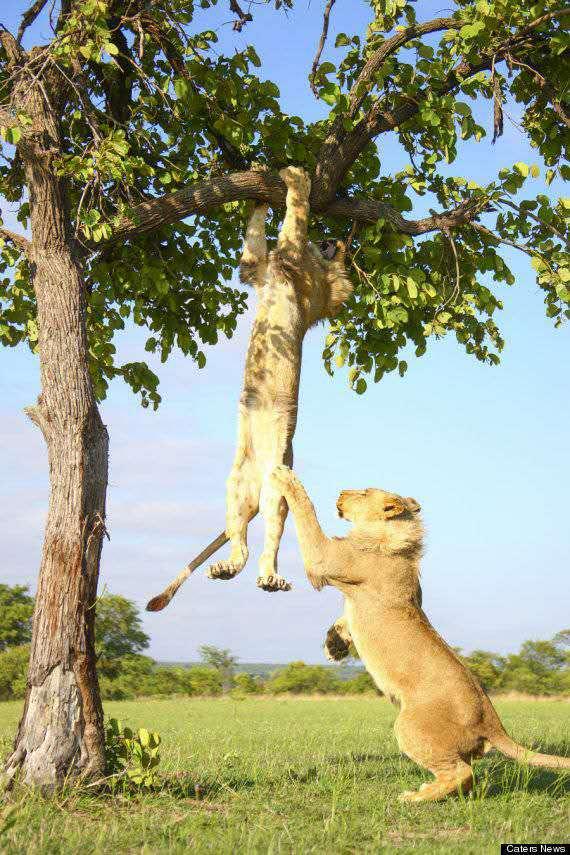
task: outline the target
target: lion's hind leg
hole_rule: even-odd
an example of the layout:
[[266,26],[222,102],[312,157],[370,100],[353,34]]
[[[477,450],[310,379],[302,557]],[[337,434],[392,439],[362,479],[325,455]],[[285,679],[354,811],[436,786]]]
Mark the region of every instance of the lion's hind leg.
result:
[[247,544],[247,531],[249,522],[258,510],[259,500],[259,485],[254,468],[249,460],[246,459],[234,465],[227,482],[227,490],[226,533],[230,541],[230,555],[228,559],[211,565],[207,572],[207,576],[212,579],[228,580],[233,578],[244,568],[249,556],[249,552]]
[[400,794],[399,800],[409,802],[437,801],[455,793],[466,793],[471,790],[473,783],[473,774],[471,766],[460,753],[460,733],[448,719],[438,717],[437,713],[428,709],[408,708],[400,713],[395,725],[395,731],[400,750],[420,766],[429,770],[435,777],[434,781],[422,784],[418,791],[406,791]]
[[418,791],[404,791],[399,796],[400,801],[412,802],[437,801],[456,793],[468,793],[473,787],[473,774],[471,765],[459,759],[454,765],[429,768],[435,777],[435,781],[422,784]]
[[265,528],[264,548],[260,560],[260,575],[257,580],[257,586],[268,592],[287,591],[291,590],[292,585],[279,575],[277,568],[277,554],[285,523],[288,512],[288,508],[285,500],[279,491],[266,478],[262,487],[260,508],[264,518]]

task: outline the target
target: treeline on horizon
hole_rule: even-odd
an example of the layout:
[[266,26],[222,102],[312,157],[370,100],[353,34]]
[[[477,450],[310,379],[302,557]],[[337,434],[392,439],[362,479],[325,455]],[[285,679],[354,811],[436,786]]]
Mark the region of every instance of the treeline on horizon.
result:
[[[106,594],[97,600],[96,640],[99,679],[103,700],[119,700],[162,695],[215,696],[229,693],[233,695],[326,694],[355,695],[378,692],[366,671],[354,668],[354,676],[347,677],[345,669],[296,661],[276,668],[268,676],[241,670],[238,660],[231,652],[206,645],[200,648],[201,664],[188,666],[159,664],[141,652],[149,646],[149,639],[142,629],[137,606],[121,596]],[[468,655],[457,652],[488,692],[518,692],[534,695],[570,695],[570,630],[562,630],[549,640],[524,641],[518,653],[504,656],[488,651],[477,650]],[[0,701],[25,697],[33,600],[26,587],[0,585]]]

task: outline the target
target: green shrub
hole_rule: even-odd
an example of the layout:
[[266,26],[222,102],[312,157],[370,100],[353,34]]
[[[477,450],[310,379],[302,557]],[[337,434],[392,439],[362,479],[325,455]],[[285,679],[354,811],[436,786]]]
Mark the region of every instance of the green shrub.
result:
[[0,700],[5,700],[22,698],[25,694],[30,647],[28,644],[8,649],[0,652]]
[[259,677],[255,677],[248,673],[238,673],[234,679],[234,692],[246,694],[254,694],[264,692],[264,683]]
[[380,694],[380,693],[371,676],[365,671],[348,680],[344,681],[339,685],[344,694],[356,694],[373,693]]
[[323,666],[315,665],[307,665],[301,660],[290,664],[274,673],[266,685],[266,689],[269,693],[276,694],[288,692],[297,694],[302,693],[332,693],[341,691],[341,683],[332,670]]
[[115,776],[115,782],[126,783],[133,785],[139,789],[153,789],[158,785],[159,781],[156,769],[160,761],[159,748],[161,738],[158,733],[141,728],[136,732],[127,727],[123,727],[122,723],[116,719],[112,718],[107,722],[105,737],[105,754],[108,774]]

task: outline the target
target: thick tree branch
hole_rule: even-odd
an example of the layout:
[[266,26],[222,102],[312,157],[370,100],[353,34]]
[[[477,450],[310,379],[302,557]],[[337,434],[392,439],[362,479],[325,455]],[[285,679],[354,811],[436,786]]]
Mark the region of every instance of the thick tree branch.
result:
[[[248,199],[266,203],[276,210],[285,207],[286,186],[277,175],[263,170],[252,170],[195,182],[186,188],[165,196],[143,202],[134,209],[132,217],[123,219],[115,228],[112,238],[103,244],[91,245],[91,249],[95,251],[153,232],[159,228],[193,215],[205,214],[225,203]],[[343,196],[322,207],[314,209],[316,213],[372,224],[381,219],[387,220],[395,230],[412,235],[419,235],[438,230],[454,229],[475,219],[487,204],[487,199],[474,199],[461,204],[457,208],[417,220],[409,220],[403,217],[400,212],[383,202],[371,199]]]
[[18,43],[21,43],[25,31],[37,18],[47,4],[47,0],[35,0],[25,12],[22,16],[20,25],[17,34],[16,39]]
[[28,253],[31,247],[30,241],[24,236],[11,231],[0,225],[0,238],[11,242],[24,252]]

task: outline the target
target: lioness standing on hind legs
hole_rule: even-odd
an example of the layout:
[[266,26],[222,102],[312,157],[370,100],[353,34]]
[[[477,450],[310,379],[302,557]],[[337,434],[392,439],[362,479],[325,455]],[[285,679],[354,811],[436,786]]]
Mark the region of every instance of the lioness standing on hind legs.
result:
[[419,516],[420,506],[415,500],[376,489],[341,491],[337,504],[339,515],[354,525],[346,538],[327,538],[320,527],[313,506],[298,478],[286,466],[279,466],[272,476],[273,484],[284,494],[293,515],[308,581],[318,590],[329,584],[339,589],[345,596],[345,613],[327,635],[327,646],[335,658],[353,643],[362,661],[379,688],[400,710],[394,729],[400,750],[421,766],[432,772],[436,780],[422,785],[418,791],[402,792],[400,799],[413,802],[440,800],[451,793],[470,790],[473,783],[471,761],[495,748],[511,758],[535,766],[570,771],[570,758],[533,752],[521,746],[508,736],[495,710],[478,681],[431,625],[420,605],[419,568],[423,545],[423,527]]
[[226,530],[201,553],[163,592],[148,603],[147,610],[154,611],[164,608],[187,577],[229,539],[231,547],[229,558],[214,564],[207,571],[211,579],[232,579],[243,569],[248,559],[247,532],[249,521],[261,510],[265,525],[264,547],[260,560],[258,586],[267,591],[288,591],[291,586],[277,571],[277,553],[287,513],[286,502],[270,480],[271,471],[279,464],[293,465],[292,441],[296,425],[303,339],[308,329],[319,321],[335,315],[353,290],[344,266],[345,246],[341,241],[326,240],[317,246],[307,240],[311,180],[303,169],[287,166],[279,173],[287,187],[286,212],[275,249],[268,253],[265,230],[268,205],[257,205],[248,223],[240,265],[240,279],[255,286],[258,300],[257,310],[247,353],[243,389],[239,404],[237,449],[226,492]]

